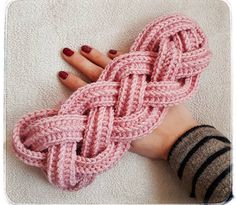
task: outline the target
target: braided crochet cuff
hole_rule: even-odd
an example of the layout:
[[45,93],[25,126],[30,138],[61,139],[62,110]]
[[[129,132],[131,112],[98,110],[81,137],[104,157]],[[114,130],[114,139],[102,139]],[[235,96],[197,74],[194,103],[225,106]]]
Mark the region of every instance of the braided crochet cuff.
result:
[[168,160],[171,167],[178,176],[184,186],[189,192],[191,197],[195,197],[200,200],[206,202],[218,203],[227,200],[231,193],[232,189],[230,173],[231,166],[230,163],[230,141],[221,133],[212,126],[208,125],[201,125],[192,128],[183,134],[175,143],[169,153]]
[[169,107],[183,102],[191,97],[197,88],[200,75],[209,63],[211,54],[208,48],[207,39],[199,26],[192,20],[182,15],[171,15],[159,18],[148,24],[135,40],[128,53],[116,58],[108,64],[97,81],[77,90],[61,106],[59,110],[51,109],[34,112],[25,116],[17,123],[13,133],[13,148],[17,156],[27,164],[41,168],[48,178],[49,182],[65,190],[77,190],[91,183],[97,175],[114,166],[122,157],[129,148],[131,141],[150,133],[160,124]]

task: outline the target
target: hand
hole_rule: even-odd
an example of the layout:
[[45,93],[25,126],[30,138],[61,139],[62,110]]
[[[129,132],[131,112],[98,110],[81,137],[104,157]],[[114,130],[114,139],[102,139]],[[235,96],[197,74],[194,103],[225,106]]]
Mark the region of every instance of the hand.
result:
[[[130,151],[134,152],[143,156],[155,159],[167,159],[168,154],[171,148],[177,139],[186,131],[192,127],[196,126],[197,122],[193,118],[190,111],[183,105],[178,105],[170,108],[169,109],[163,121],[152,133],[133,141],[131,145]],[[79,52],[66,48],[63,49],[62,56],[66,62],[85,75],[92,81],[96,81],[99,77],[103,70],[110,61],[114,58],[122,54],[121,52],[114,50],[110,50],[107,54],[107,56],[103,54],[96,49],[86,45],[81,47]],[[88,83],[69,72],[61,71],[58,74],[60,80],[65,86],[74,91]]]

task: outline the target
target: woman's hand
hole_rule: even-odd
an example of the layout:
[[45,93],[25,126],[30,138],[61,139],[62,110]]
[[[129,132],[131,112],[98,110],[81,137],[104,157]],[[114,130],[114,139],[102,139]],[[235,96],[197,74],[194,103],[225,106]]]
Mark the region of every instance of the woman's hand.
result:
[[[183,105],[178,105],[170,108],[168,112],[160,125],[152,133],[133,141],[131,145],[130,151],[134,152],[143,156],[155,159],[167,159],[168,153],[172,146],[179,137],[179,136],[192,127],[197,125],[197,122],[193,118],[189,110]],[[91,47],[87,45],[81,47],[79,52],[72,50],[68,48],[64,48],[62,54],[63,59],[75,68],[86,76],[92,81],[96,81],[99,77],[103,70],[110,61],[114,58],[122,54],[121,52],[112,49],[105,55],[96,49]],[[63,71],[60,71],[58,74],[60,80],[65,86],[74,91],[83,86],[84,86],[88,83],[71,73]]]

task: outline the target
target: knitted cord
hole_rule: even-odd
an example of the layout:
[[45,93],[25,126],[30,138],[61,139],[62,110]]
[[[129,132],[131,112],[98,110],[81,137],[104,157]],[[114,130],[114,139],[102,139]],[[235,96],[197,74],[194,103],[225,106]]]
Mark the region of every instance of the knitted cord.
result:
[[63,103],[59,109],[46,109],[28,114],[18,121],[13,132],[13,149],[17,157],[27,164],[41,168],[50,182],[60,188],[67,190],[77,190],[90,184],[95,178],[99,174],[114,166],[122,157],[129,148],[132,141],[153,131],[161,122],[170,107],[181,103],[189,98],[197,89],[200,74],[208,66],[211,54],[208,48],[207,40],[201,29],[195,22],[184,16],[178,15],[172,15],[159,18],[148,24],[135,40],[128,53],[116,58],[108,64],[97,81],[78,89]]

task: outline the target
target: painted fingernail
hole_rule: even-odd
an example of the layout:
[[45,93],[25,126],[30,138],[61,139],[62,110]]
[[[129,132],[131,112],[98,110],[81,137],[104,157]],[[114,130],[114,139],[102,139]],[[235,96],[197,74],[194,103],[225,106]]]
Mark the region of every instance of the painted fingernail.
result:
[[113,55],[117,54],[117,50],[112,49],[108,51],[110,52],[109,53]]
[[87,45],[83,45],[81,48],[82,51],[86,53],[91,53],[89,52],[93,49],[91,47]]
[[74,54],[74,50],[73,52],[72,50],[68,48],[64,48],[63,51],[64,54],[69,57],[73,55]]
[[68,73],[64,71],[60,71],[58,74],[59,77],[64,80],[68,77]]

